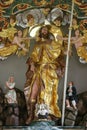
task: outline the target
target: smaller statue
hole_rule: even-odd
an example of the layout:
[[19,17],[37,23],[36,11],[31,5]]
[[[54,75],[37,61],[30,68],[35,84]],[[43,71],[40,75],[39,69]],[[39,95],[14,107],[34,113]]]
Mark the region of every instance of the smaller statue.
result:
[[23,33],[22,30],[17,30],[17,32],[14,37],[12,43],[13,45],[17,45],[17,50],[16,54],[20,57],[21,55],[25,56],[28,51],[29,45],[29,38],[25,37],[27,38],[23,37]]
[[76,111],[77,109],[77,94],[76,87],[75,87],[73,82],[71,80],[68,84],[68,86],[66,92],[66,107],[69,108],[73,107]]
[[8,80],[7,82],[6,80],[6,86],[8,90],[6,94],[5,95],[6,100],[7,102],[5,107],[6,111],[5,111],[7,115],[6,120],[6,125],[19,125],[19,111],[17,99],[17,95],[15,89],[14,89],[16,84],[14,80],[14,77],[12,76],[10,76]]
[[43,99],[40,99],[40,103],[38,104],[36,104],[36,117],[39,119],[47,119],[45,120],[49,119],[49,109],[47,105],[45,103]]
[[6,98],[8,103],[17,103],[16,94],[16,93],[14,89],[15,85],[14,78],[12,75],[11,78],[10,76],[7,82],[6,80],[6,86],[8,89],[8,91],[5,96]]
[[4,111],[5,115],[5,125],[17,125],[15,126],[20,125],[24,125],[25,123],[25,121],[27,117],[27,109],[26,104],[25,97],[23,92],[17,88],[16,87],[16,83],[14,77],[15,76],[10,76],[8,80],[7,82],[6,80],[6,86],[7,92],[5,94],[5,107]]

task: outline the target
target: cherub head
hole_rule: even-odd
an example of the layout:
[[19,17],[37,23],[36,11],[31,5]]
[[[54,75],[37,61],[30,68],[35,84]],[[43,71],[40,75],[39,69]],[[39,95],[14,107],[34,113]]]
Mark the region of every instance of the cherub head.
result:
[[78,24],[77,19],[78,18],[74,17],[73,16],[72,25],[77,25]]
[[63,18],[62,20],[62,17],[58,17],[54,19],[53,23],[57,26],[61,26]]
[[29,26],[33,25],[35,21],[34,18],[35,17],[31,14],[28,14],[27,17],[27,21]]
[[10,24],[12,24],[16,22],[16,16],[15,15],[11,15],[10,18]]

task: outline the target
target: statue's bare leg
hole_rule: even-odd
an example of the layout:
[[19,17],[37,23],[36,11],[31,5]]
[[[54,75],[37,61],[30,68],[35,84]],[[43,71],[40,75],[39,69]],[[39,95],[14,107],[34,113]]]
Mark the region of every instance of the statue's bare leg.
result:
[[36,77],[34,84],[33,84],[31,93],[29,101],[30,107],[30,113],[28,118],[26,122],[26,124],[30,124],[34,118],[35,106],[37,98],[37,96],[39,92],[40,88],[38,79]]

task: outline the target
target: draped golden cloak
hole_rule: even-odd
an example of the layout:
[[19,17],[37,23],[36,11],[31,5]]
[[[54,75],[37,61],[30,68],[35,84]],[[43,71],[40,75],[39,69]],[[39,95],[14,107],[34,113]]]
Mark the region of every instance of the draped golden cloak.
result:
[[6,47],[0,48],[0,56],[1,56],[5,57],[10,55],[16,53],[18,47],[16,46],[18,45],[11,45]]
[[[39,96],[37,100],[39,101],[39,99],[43,99],[48,106],[50,111],[50,115],[51,114],[57,117],[61,117],[61,113],[58,106],[58,84],[59,80],[56,72],[57,66],[57,61],[56,59],[60,56],[61,52],[62,43],[61,41],[59,42],[51,41],[47,40],[49,41],[44,42],[46,41],[37,42],[35,47],[30,57],[31,57],[31,58],[36,65],[36,70],[31,83],[30,86],[31,91],[32,89],[33,84],[36,78],[37,80],[38,78],[39,84],[39,88],[40,92]],[[41,87],[43,82],[44,86],[42,89]],[[29,92],[31,92],[30,89]]]
[[77,49],[77,52],[78,56],[82,58],[87,62],[87,34],[86,32],[82,38],[81,43],[82,41],[82,46]]
[[[0,33],[0,37],[4,38],[2,39],[8,38],[10,41],[11,43],[14,37],[14,35],[17,31],[17,29],[13,26],[15,26],[15,22],[13,25],[10,25],[12,26],[6,29],[3,29]],[[5,57],[10,55],[16,53],[17,49],[18,48],[16,44],[14,45],[13,45],[9,43],[9,45],[10,46],[5,46],[2,48],[0,48],[0,56],[4,57],[3,56]],[[8,44],[8,43],[4,43],[7,44]]]

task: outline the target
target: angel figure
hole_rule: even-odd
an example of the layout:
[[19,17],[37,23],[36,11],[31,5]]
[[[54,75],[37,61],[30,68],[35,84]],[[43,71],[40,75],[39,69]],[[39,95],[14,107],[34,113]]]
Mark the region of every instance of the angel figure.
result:
[[79,61],[82,63],[87,63],[87,44],[85,43],[87,43],[85,39],[86,39],[86,36],[85,35],[81,35],[79,29],[76,29],[75,32],[75,37],[72,37],[71,39],[73,44],[74,44],[77,51],[77,55],[79,56]]
[[27,20],[26,27],[23,32],[24,36],[28,36],[30,31],[31,31],[31,30],[35,25],[35,20],[33,15],[32,14],[28,14],[27,16]]
[[41,10],[39,9],[30,9],[32,10],[25,11],[22,15],[22,19],[23,23],[26,23],[24,27],[23,34],[25,36],[30,36],[30,31],[31,33],[32,29],[43,24],[44,22],[45,17]]
[[9,55],[17,53],[16,54],[19,56],[25,56],[27,54],[29,47],[29,38],[25,37],[27,38],[23,37],[23,34],[21,30],[18,30],[13,39],[13,40],[9,46],[5,46],[1,48],[0,49],[0,59],[2,59],[2,60],[7,58]]
[[17,49],[17,46],[16,45],[12,45],[11,43],[13,39],[14,35],[17,31],[16,26],[15,28],[16,24],[16,17],[14,16],[10,16],[10,22],[7,27],[8,28],[2,29],[2,31],[0,33],[0,37],[2,38],[4,42],[3,46],[0,46],[0,59],[2,60],[7,59],[8,56],[15,53]]
[[13,45],[17,45],[17,49],[18,48],[16,53],[18,56],[25,55],[26,55],[27,51],[28,53],[29,45],[29,38],[27,37],[23,37],[23,33],[22,30],[18,30],[14,37],[13,41],[12,42]]
[[0,35],[1,37],[6,39],[6,42],[11,42],[13,38],[15,33],[17,32],[16,25],[17,21],[16,20],[16,16],[15,15],[11,15],[9,19],[9,24],[8,22],[7,28],[3,29],[2,30],[0,33]]
[[[78,30],[80,29],[76,29],[75,32],[75,36],[73,37],[71,37],[71,46],[73,43],[76,49],[77,53],[77,54],[79,57],[79,61],[82,63],[86,63],[87,61],[87,52],[86,39],[86,35],[81,35],[80,31]],[[57,35],[57,38],[61,40],[67,41],[69,39],[66,37],[62,37]]]
[[[58,17],[54,19],[53,22],[52,26],[51,31],[54,35],[55,36],[55,40],[58,41],[57,37],[56,39],[57,34],[61,36],[63,36],[61,28],[62,18],[63,17]],[[62,44],[61,40],[60,39],[60,44]]]

